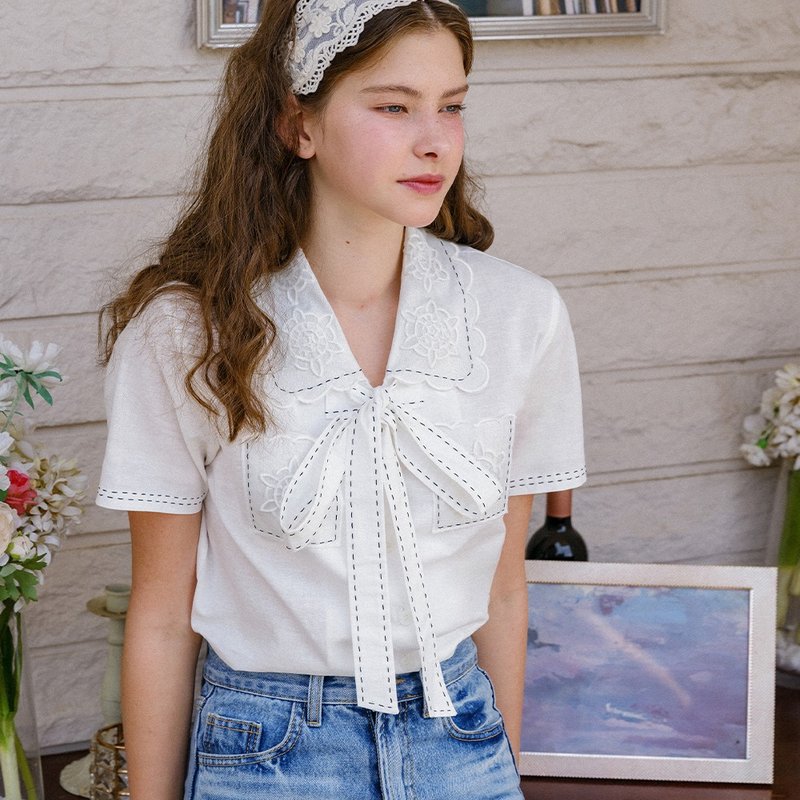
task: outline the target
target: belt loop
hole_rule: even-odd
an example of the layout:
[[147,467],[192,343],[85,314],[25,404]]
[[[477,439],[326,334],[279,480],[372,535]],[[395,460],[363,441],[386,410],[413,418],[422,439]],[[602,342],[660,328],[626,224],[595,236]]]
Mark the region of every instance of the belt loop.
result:
[[307,705],[306,718],[307,724],[311,727],[319,727],[322,723],[322,710],[323,688],[324,676],[316,675],[309,675],[309,683]]

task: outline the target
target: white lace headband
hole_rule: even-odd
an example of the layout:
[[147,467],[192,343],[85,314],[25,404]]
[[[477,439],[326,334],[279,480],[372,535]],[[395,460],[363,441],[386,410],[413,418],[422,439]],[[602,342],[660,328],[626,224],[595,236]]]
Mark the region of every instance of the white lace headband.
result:
[[295,38],[290,49],[288,67],[292,82],[292,90],[295,95],[307,95],[316,91],[326,70],[336,55],[357,42],[367,22],[383,10],[408,5],[422,0],[298,0],[295,12]]

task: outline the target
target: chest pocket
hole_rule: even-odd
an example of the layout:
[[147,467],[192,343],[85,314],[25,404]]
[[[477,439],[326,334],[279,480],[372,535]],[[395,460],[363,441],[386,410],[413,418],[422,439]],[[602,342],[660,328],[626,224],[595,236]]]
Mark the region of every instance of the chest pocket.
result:
[[503,488],[502,494],[497,502],[477,518],[466,519],[440,498],[436,498],[434,518],[434,530],[440,531],[453,530],[465,526],[486,521],[503,515],[507,511],[508,492],[514,424],[514,415],[507,415],[497,418],[485,419],[478,423],[460,423],[453,425],[439,425],[446,435],[472,455],[475,462],[491,474]]
[[[276,435],[245,442],[242,446],[243,469],[251,522],[256,532],[282,542],[286,541],[280,525],[280,512],[282,501],[291,478],[297,474],[299,468],[315,441],[311,437],[300,435],[293,436]],[[307,544],[312,545],[336,545],[340,540],[340,530],[342,519],[341,498],[337,494],[319,526],[313,533]]]

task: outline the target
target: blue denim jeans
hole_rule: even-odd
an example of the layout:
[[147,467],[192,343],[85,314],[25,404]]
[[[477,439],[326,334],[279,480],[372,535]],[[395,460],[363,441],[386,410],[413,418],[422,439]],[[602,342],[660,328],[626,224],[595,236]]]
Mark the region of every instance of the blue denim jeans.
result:
[[357,706],[354,678],[234,671],[212,651],[208,653],[194,722],[184,800],[245,800],[249,798],[291,800],[518,800],[522,797],[518,774],[488,676],[477,665],[475,644],[467,638],[441,667],[458,715],[450,718],[426,718],[423,714],[422,687],[419,672],[397,675],[398,715],[370,711]]

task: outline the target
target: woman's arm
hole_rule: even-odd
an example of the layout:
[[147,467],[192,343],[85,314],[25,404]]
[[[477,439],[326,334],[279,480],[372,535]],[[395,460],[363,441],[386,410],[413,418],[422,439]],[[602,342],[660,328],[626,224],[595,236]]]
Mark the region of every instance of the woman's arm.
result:
[[179,800],[183,797],[196,663],[201,639],[190,628],[190,615],[196,580],[195,562],[201,514],[181,515],[147,512],[129,512],[132,541],[132,594],[126,621],[122,674],[122,710],[131,795],[131,800]]
[[510,496],[505,517],[506,536],[492,584],[489,606],[489,620],[472,635],[478,649],[479,665],[486,670],[493,682],[497,705],[503,715],[506,728],[517,762],[519,757],[527,639],[528,609],[527,587],[524,564],[524,553],[533,499],[532,495]]

